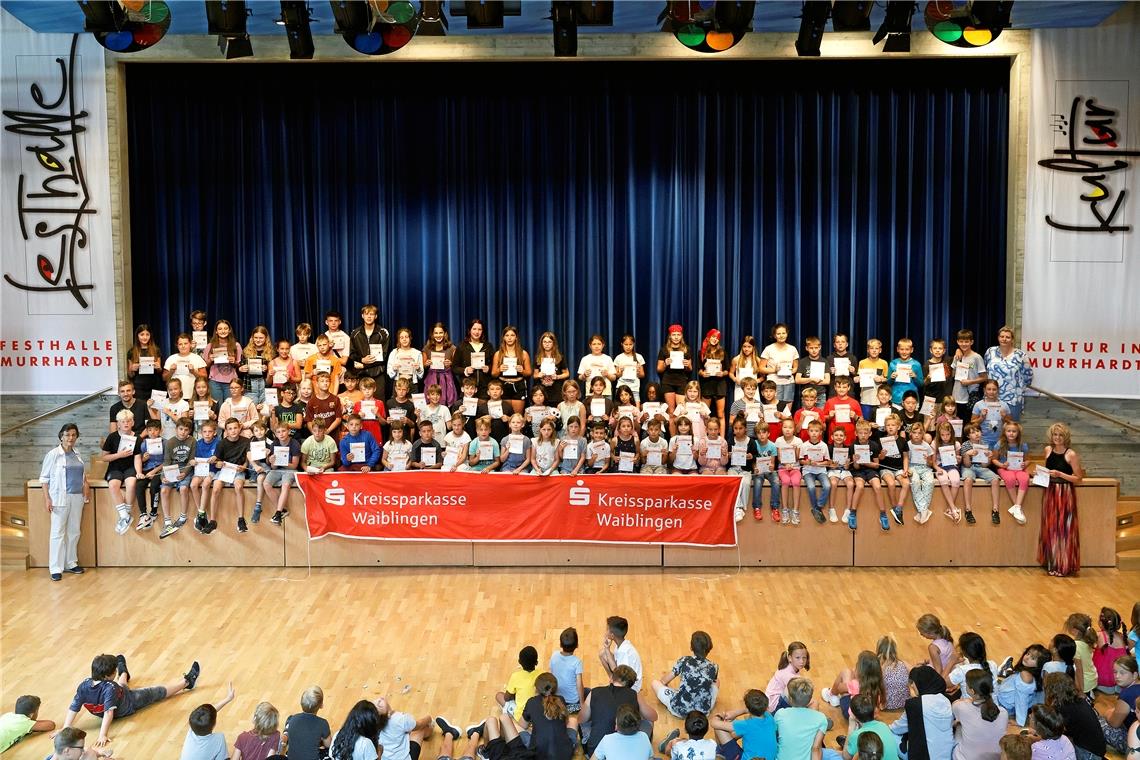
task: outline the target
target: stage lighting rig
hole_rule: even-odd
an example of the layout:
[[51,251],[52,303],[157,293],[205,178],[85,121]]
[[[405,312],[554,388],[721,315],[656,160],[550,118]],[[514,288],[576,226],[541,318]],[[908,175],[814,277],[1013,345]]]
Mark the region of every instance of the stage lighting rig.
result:
[[131,53],[151,47],[164,37],[170,25],[170,8],[163,0],[92,0],[76,0],[84,15],[84,30],[93,34],[101,46],[116,53]]
[[420,25],[416,34],[426,36],[447,36],[449,25],[447,15],[444,11],[444,0],[424,0],[421,2]]
[[503,28],[505,16],[521,16],[522,8],[521,0],[467,0],[462,3],[453,3],[450,12],[452,16],[466,16],[467,29],[484,29]]
[[831,12],[831,0],[804,0],[802,7],[800,28],[795,47],[798,55],[817,57],[821,55],[821,43],[828,18]]
[[885,19],[873,38],[872,43],[876,45],[885,38],[884,52],[909,52],[912,17],[918,5],[912,0],[888,0]]
[[209,35],[218,35],[218,45],[227,60],[253,56],[252,46],[247,30],[247,19],[251,13],[244,0],[205,0],[205,4]]
[[311,59],[314,54],[314,45],[311,30],[312,13],[306,0],[281,0],[281,16],[276,22],[285,27],[290,50],[290,59]]
[[554,56],[559,57],[575,57],[577,53],[577,20],[573,0],[555,0],[551,5],[551,16],[553,31],[553,40]]
[[874,4],[869,0],[835,0],[832,9],[832,30],[836,32],[857,32],[870,30],[870,13]]

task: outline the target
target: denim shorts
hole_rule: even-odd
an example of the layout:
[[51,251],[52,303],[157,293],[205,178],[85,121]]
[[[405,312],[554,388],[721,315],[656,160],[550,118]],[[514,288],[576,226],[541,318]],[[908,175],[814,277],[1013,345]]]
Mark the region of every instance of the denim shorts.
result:
[[177,481],[170,482],[163,480],[161,485],[162,489],[181,489],[189,487],[193,476],[192,468],[191,471],[183,478]]

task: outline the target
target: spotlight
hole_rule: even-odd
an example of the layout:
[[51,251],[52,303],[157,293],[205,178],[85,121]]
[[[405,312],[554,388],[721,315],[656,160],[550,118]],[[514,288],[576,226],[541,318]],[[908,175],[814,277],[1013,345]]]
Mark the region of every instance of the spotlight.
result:
[[832,8],[832,27],[834,32],[853,32],[870,30],[870,13],[874,4],[869,0],[836,0]]
[[977,48],[988,44],[997,38],[1010,23],[1013,0],[977,0],[969,1],[939,0],[926,3],[924,16],[927,27],[934,36],[944,43],[963,48]]
[[251,42],[246,27],[247,17],[251,14],[243,0],[206,0],[205,4],[209,34],[218,35],[218,45],[227,60],[244,57],[251,57],[253,53]]
[[448,32],[448,19],[443,10],[443,0],[422,0],[421,5],[421,13],[420,26],[417,32],[418,35],[435,36],[446,36]]
[[661,30],[673,33],[676,39],[691,50],[707,53],[721,52],[735,46],[751,28],[751,24],[755,9],[755,0],[722,0],[697,2],[693,0],[668,0],[657,22],[664,22]]
[[162,0],[118,2],[114,0],[78,0],[78,4],[84,14],[85,19],[84,30],[92,33],[101,46],[116,53],[131,53],[151,47],[162,39],[169,28],[171,19],[169,6]]
[[559,57],[575,57],[577,53],[577,23],[574,4],[571,0],[555,0],[551,6],[551,19],[553,23],[553,38],[554,56]]
[[495,28],[503,28],[504,10],[502,2],[495,0],[467,0],[464,4],[467,20],[467,28],[472,29]]
[[798,56],[812,56],[817,57],[821,55],[820,45],[831,10],[830,0],[804,0],[802,8],[800,29],[795,45]]
[[888,0],[885,19],[872,39],[872,44],[876,45],[885,38],[884,52],[910,52],[911,21],[918,4],[911,0]]
[[278,22],[285,26],[291,59],[312,59],[314,54],[314,45],[310,26],[311,18],[311,11],[306,0],[281,0],[281,17]]
[[613,0],[579,0],[575,5],[577,25],[582,26],[613,26],[614,4]]
[[115,0],[77,0],[85,18],[84,31],[95,33],[102,32],[106,33],[122,31],[127,22],[127,13],[123,6]]
[[418,30],[420,17],[412,3],[407,0],[398,0],[368,3],[357,0],[330,0],[334,21],[334,33],[340,35],[355,51],[368,55],[385,55],[400,49],[408,43]]

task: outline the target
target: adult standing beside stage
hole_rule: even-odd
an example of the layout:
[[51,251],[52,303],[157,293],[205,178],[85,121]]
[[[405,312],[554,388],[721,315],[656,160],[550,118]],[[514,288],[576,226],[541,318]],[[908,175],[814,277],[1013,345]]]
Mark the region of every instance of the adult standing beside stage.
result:
[[1014,346],[1014,335],[1012,327],[1004,326],[998,330],[998,345],[991,347],[985,352],[984,361],[988,377],[995,379],[998,383],[998,391],[999,399],[1008,405],[1012,419],[1019,421],[1024,405],[1024,393],[1033,380],[1033,371],[1023,350]]
[[1054,423],[1049,429],[1050,444],[1045,447],[1046,461],[1044,467],[1049,470],[1050,482],[1043,500],[1037,561],[1050,575],[1060,577],[1075,574],[1080,570],[1080,552],[1077,507],[1074,485],[1080,484],[1083,479],[1083,471],[1079,455],[1071,447],[1071,434],[1069,428],[1062,423]]
[[73,423],[67,423],[60,428],[59,435],[60,445],[49,451],[43,461],[40,477],[45,505],[50,514],[51,528],[49,543],[49,570],[52,581],[61,581],[63,572],[82,574],[85,570],[78,564],[77,551],[83,507],[90,499],[90,486],[87,479],[85,461],[74,449],[79,436],[79,428]]
[[491,377],[490,372],[492,359],[495,352],[494,346],[485,340],[486,327],[482,319],[475,318],[470,321],[466,337],[457,347],[452,367],[452,371],[456,378],[458,394],[462,397],[462,381],[467,378],[474,378],[477,384],[477,395],[481,398],[486,398],[487,385]]
[[377,324],[378,308],[372,304],[367,304],[361,308],[362,324],[353,331],[350,337],[350,346],[349,365],[360,378],[369,377],[374,379],[377,385],[374,397],[382,400],[388,398],[386,389],[387,377],[385,371],[385,362],[390,346],[390,335],[387,329]]

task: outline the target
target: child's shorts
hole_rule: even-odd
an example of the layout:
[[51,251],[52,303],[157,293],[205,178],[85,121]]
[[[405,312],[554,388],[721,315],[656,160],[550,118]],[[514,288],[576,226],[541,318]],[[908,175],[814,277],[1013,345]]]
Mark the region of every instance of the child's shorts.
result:
[[986,483],[989,483],[998,479],[998,475],[988,468],[978,465],[971,465],[967,467],[963,467],[962,475],[964,479],[972,481],[978,479]]
[[802,475],[800,469],[781,469],[777,472],[781,486],[800,486],[802,483]]
[[110,482],[116,480],[123,482],[128,478],[135,478],[136,474],[133,468],[130,470],[107,470],[105,474],[105,481]]
[[866,483],[879,479],[878,471],[873,469],[860,469],[852,472],[853,477]]
[[525,400],[526,394],[526,382],[521,380],[513,381],[502,380],[502,398],[505,400]]
[[830,479],[834,479],[840,482],[853,479],[852,473],[848,470],[844,469],[829,469],[827,475]]
[[280,487],[285,483],[295,483],[295,479],[296,471],[287,469],[275,469],[269,471],[266,476],[265,485],[272,487]]
[[162,489],[174,489],[178,490],[190,487],[193,476],[192,471],[183,478],[177,481],[169,482],[163,479],[161,486]]
[[664,465],[643,465],[641,468],[641,474],[659,474],[661,475],[668,474],[668,468]]

